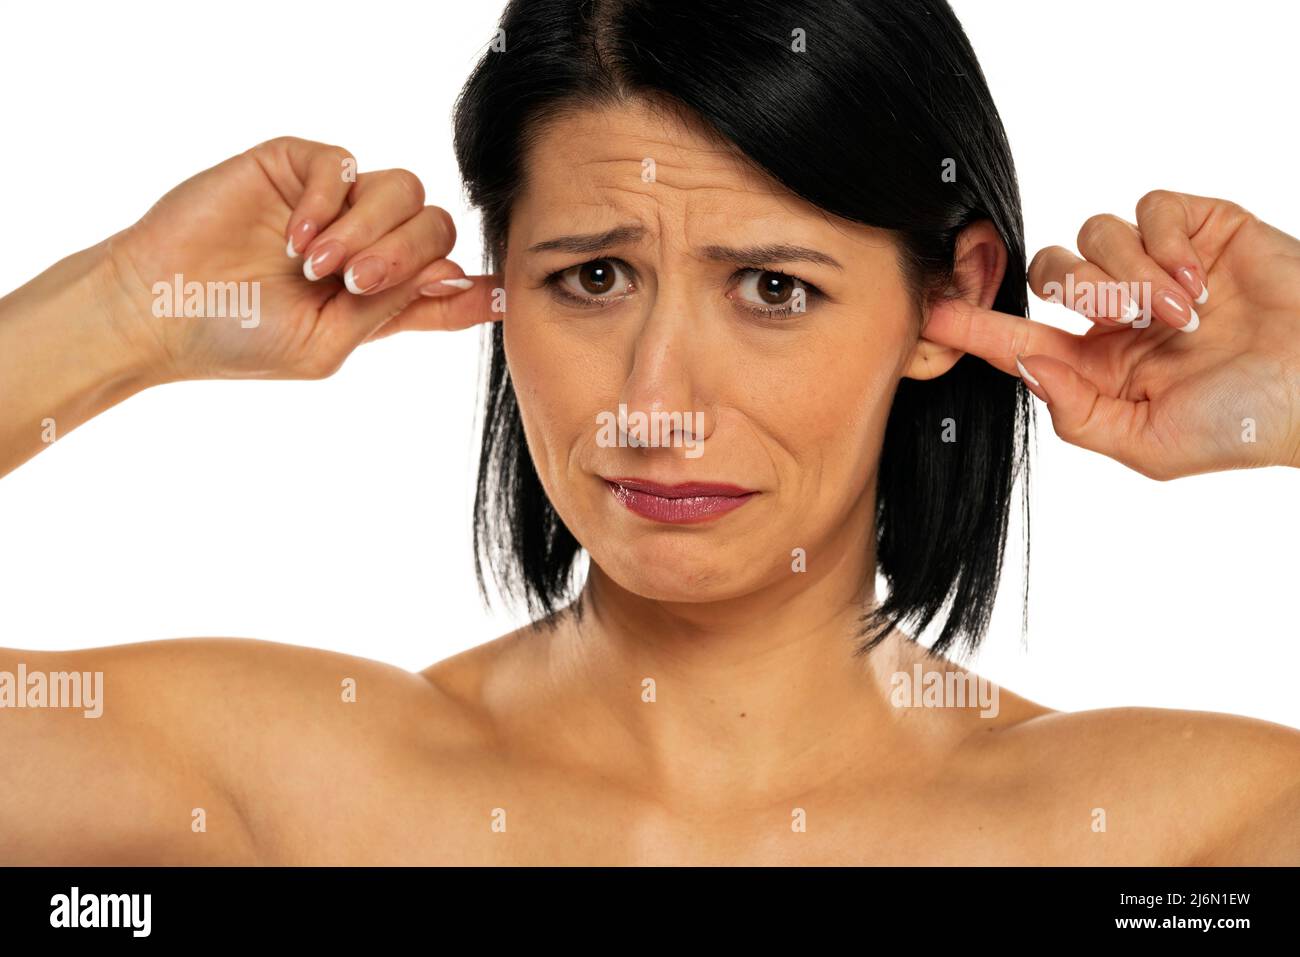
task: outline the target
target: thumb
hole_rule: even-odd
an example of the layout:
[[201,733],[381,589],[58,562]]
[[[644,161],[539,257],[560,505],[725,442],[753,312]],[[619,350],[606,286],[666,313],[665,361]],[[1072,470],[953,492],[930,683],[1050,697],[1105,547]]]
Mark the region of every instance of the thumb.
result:
[[1069,443],[1124,461],[1124,451],[1131,447],[1147,405],[1106,395],[1062,359],[1041,355],[1016,355],[1016,366],[1027,388],[1046,404],[1056,434]]

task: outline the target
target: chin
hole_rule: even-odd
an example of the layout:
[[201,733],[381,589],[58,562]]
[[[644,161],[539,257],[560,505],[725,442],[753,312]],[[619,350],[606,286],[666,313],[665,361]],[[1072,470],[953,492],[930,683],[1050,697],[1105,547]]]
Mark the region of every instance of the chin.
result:
[[664,602],[698,603],[720,601],[741,597],[763,586],[756,574],[756,563],[744,560],[739,550],[702,539],[689,543],[659,544],[643,539],[639,542],[628,541],[626,548],[620,548],[605,561],[600,555],[593,555],[592,560],[604,574],[622,588],[645,599]]

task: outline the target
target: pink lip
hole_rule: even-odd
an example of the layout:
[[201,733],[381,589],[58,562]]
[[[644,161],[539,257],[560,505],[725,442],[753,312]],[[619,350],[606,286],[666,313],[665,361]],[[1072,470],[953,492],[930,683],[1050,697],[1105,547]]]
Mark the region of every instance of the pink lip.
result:
[[740,507],[759,492],[724,483],[687,483],[668,485],[637,479],[619,477],[605,479],[616,499],[631,511],[653,520],[677,524],[696,523],[712,519]]

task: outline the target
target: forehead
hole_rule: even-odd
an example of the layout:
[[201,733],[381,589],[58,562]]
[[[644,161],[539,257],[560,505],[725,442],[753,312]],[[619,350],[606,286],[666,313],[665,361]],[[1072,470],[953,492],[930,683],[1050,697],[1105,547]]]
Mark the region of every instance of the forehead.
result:
[[653,232],[662,227],[702,243],[725,232],[782,228],[784,240],[792,240],[792,230],[810,242],[841,246],[868,241],[868,245],[880,246],[882,231],[840,219],[797,196],[750,163],[688,114],[635,99],[626,103],[582,106],[569,110],[540,127],[524,159],[524,180],[511,217],[511,241],[525,247],[565,227],[603,228],[617,221],[636,220]]
[[551,186],[567,185],[578,191],[591,182],[615,188],[646,183],[642,171],[647,160],[656,166],[654,182],[673,190],[716,189],[737,192],[771,193],[773,187],[739,158],[735,151],[686,114],[659,107],[641,99],[625,103],[573,106],[541,127],[525,160],[528,179]]

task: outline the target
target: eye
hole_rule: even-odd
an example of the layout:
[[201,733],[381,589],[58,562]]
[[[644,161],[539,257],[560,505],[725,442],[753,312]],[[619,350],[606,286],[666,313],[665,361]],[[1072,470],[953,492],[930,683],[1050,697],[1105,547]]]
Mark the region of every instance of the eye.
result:
[[763,316],[785,316],[804,312],[810,302],[818,300],[823,295],[817,287],[789,274],[756,268],[751,268],[740,271],[742,278],[737,288],[743,293],[744,309]]
[[618,289],[617,274],[620,270],[618,261],[610,259],[597,259],[553,273],[544,280],[557,297],[576,304],[600,306],[612,303],[635,290],[629,278],[621,292],[611,295],[609,291]]

